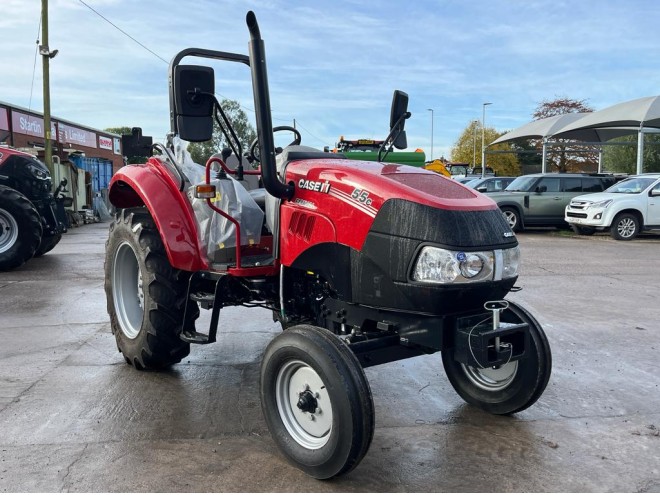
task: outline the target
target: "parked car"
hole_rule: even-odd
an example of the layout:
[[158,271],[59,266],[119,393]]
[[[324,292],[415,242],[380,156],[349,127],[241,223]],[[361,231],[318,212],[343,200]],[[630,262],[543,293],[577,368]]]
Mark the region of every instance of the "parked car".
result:
[[464,184],[482,193],[491,192],[496,192],[504,190],[516,177],[486,177],[482,178],[475,178]]
[[612,237],[618,240],[633,240],[642,230],[655,230],[660,229],[660,173],[633,176],[614,185],[601,193],[582,195],[573,198],[565,210],[565,220],[576,232],[586,235],[592,234],[596,231],[609,229]]
[[565,208],[572,198],[586,192],[601,192],[617,182],[617,178],[610,174],[586,174],[550,173],[548,174],[533,174],[517,177],[503,192],[485,193],[497,203],[507,220],[512,230],[517,233],[527,227],[536,226],[566,226],[564,218]]

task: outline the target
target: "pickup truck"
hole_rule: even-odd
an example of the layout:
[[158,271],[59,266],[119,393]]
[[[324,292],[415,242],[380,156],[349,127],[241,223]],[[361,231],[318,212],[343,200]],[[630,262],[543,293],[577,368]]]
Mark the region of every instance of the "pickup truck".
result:
[[585,235],[590,235],[597,231],[609,229],[612,237],[617,240],[632,240],[643,230],[660,230],[660,173],[652,173],[633,176],[616,184],[601,193],[587,194],[574,197],[567,206],[565,210],[565,221],[578,233]]

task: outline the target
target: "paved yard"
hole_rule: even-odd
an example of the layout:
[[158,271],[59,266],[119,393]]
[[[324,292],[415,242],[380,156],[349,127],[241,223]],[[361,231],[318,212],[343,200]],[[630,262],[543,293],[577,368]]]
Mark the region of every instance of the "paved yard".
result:
[[660,257],[660,237],[647,237],[631,242],[616,242],[601,234],[587,239],[545,230],[519,234],[524,263],[518,284],[525,289],[511,296],[536,315],[548,334],[553,353],[553,374],[544,395],[533,407],[513,417],[493,417],[464,404],[445,378],[439,355],[426,356],[367,369],[376,404],[376,430],[371,449],[357,469],[339,480],[321,483],[292,468],[277,452],[263,421],[258,395],[259,359],[267,343],[280,330],[265,310],[237,308],[222,310],[218,344],[194,347],[189,357],[166,373],[139,372],[125,364],[110,333],[103,288],[103,254],[108,225],[96,224],[73,229],[53,251],[14,272],[0,274],[0,491],[171,492],[279,491],[292,492],[468,491],[473,492],[523,491],[660,492]]

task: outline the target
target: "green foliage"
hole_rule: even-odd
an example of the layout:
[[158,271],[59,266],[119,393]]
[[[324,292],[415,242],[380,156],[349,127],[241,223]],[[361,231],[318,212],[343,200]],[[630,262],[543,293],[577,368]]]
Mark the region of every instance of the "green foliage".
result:
[[132,128],[127,126],[123,126],[119,127],[112,127],[104,129],[107,132],[117,134],[121,136],[121,135],[128,134],[128,135],[132,134]]
[[[240,141],[243,152],[247,151],[250,144],[256,137],[256,132],[253,126],[249,122],[246,114],[242,109],[237,101],[225,99],[219,103],[231,123]],[[219,152],[228,145],[226,138],[222,133],[218,124],[214,121],[213,136],[211,140],[199,143],[190,143],[187,148],[194,162],[201,164],[205,164],[208,159],[214,154]]]
[[[629,142],[629,145],[607,145],[603,146],[603,171],[632,174],[636,174],[637,152],[637,135],[619,137],[611,141],[620,142]],[[660,135],[656,134],[645,134],[643,164],[644,168],[643,172],[660,172]]]
[[[475,166],[481,166],[482,154],[482,138],[481,125],[479,121],[471,121],[464,130],[452,148],[451,153],[451,162],[469,163]],[[508,175],[515,176],[520,175],[520,168],[515,154],[511,153],[486,153],[486,166],[493,168],[497,175],[504,176]],[[484,128],[484,140],[486,145],[492,142],[504,134],[492,128]],[[513,148],[507,143],[504,143],[488,147],[487,151],[509,151]]]

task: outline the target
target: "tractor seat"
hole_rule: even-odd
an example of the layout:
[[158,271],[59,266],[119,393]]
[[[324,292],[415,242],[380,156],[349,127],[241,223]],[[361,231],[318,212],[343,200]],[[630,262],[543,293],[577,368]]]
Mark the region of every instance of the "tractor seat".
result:
[[265,211],[265,207],[266,197],[267,194],[265,188],[259,188],[253,189],[248,191],[248,192],[252,198],[263,211]]

